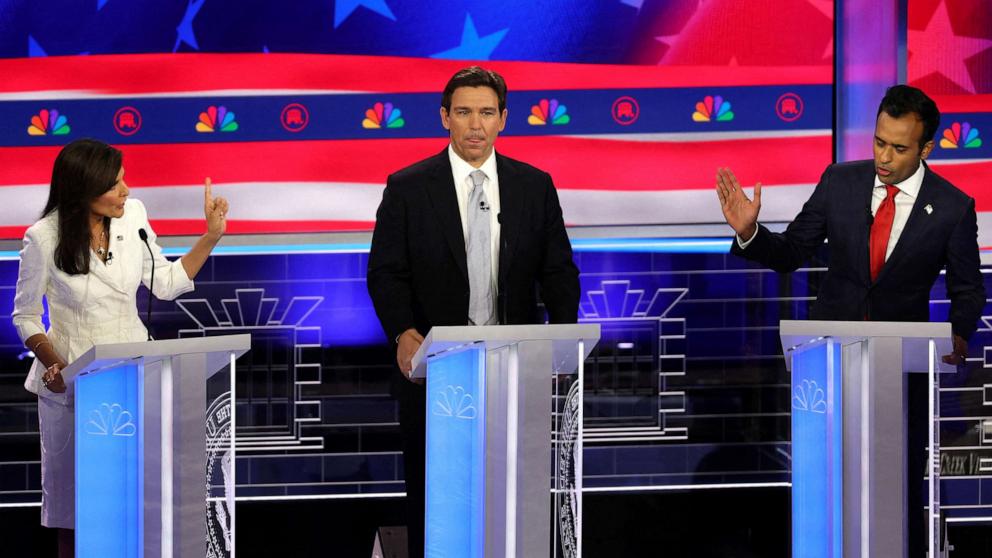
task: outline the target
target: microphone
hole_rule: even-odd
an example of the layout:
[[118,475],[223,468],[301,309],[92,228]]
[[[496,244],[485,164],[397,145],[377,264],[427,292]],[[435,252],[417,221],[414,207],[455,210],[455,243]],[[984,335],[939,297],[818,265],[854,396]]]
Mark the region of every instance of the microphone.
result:
[[480,203],[479,207],[481,211],[488,211],[490,210],[490,206],[483,200],[481,200]]
[[106,265],[112,265],[113,261],[113,253],[112,251],[108,251],[108,253],[106,261]]
[[870,206],[866,208],[866,212],[867,222],[869,229],[873,224],[874,218]]
[[153,338],[151,333],[152,329],[151,317],[152,311],[152,297],[154,282],[155,264],[154,255],[150,247],[148,239],[148,234],[144,228],[140,228],[138,231],[139,236],[147,248],[151,261],[151,269],[150,280],[148,288],[148,301],[146,321],[146,325],[148,332],[148,339],[150,342]]

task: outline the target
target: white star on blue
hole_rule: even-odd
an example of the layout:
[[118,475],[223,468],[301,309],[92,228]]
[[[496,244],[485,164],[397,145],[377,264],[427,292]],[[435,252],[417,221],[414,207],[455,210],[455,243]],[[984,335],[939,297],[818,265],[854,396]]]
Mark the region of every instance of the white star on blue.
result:
[[356,10],[360,7],[364,7],[394,21],[396,18],[384,0],[335,0],[335,16],[334,27],[336,28]]
[[488,60],[492,53],[502,40],[509,29],[503,29],[483,37],[479,36],[471,16],[467,14],[462,34],[460,46],[432,55],[431,58],[470,60]]
[[177,51],[181,43],[185,43],[194,49],[199,50],[198,45],[193,28],[193,21],[202,7],[206,0],[189,0],[186,12],[181,22],[177,27],[177,38],[173,49],[173,53]]

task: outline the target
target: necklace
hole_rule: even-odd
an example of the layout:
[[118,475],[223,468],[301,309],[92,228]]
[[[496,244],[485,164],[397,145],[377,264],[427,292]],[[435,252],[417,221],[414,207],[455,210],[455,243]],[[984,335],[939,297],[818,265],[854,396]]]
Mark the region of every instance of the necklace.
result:
[[103,229],[97,239],[96,253],[102,260],[106,261],[107,249],[106,243],[107,237],[107,231]]

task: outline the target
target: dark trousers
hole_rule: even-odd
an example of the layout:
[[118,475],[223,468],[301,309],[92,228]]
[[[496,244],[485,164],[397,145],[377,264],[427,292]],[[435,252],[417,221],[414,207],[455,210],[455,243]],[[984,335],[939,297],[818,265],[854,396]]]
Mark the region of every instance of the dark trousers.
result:
[[425,433],[426,389],[401,378],[396,385],[396,395],[399,405],[399,418],[405,471],[407,531],[410,558],[420,558],[424,556],[425,506]]

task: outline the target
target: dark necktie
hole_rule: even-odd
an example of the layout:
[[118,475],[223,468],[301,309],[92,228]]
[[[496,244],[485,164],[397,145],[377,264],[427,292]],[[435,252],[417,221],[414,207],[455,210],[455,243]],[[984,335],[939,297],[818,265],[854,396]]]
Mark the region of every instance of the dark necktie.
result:
[[900,191],[898,187],[891,185],[886,185],[887,195],[878,207],[871,226],[870,235],[870,260],[871,280],[875,281],[885,262],[885,258],[895,214],[895,207],[894,198]]

